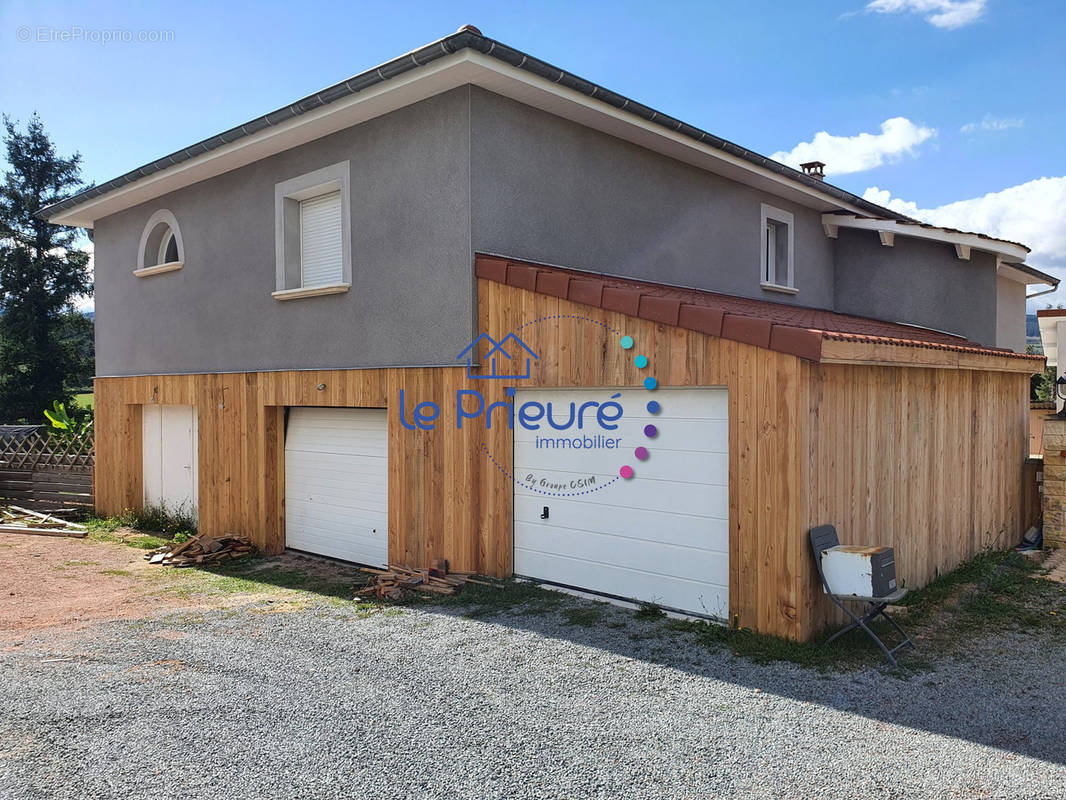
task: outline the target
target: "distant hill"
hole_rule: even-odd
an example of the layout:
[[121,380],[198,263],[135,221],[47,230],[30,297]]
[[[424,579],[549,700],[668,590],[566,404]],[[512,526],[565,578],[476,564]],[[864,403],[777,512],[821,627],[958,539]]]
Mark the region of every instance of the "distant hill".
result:
[[1036,314],[1027,314],[1026,319],[1026,338],[1035,337],[1039,337],[1039,327]]

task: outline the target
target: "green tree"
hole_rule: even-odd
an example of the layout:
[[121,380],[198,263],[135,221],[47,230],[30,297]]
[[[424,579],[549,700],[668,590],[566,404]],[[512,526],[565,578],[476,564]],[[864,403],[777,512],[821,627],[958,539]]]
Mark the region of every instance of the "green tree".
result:
[[32,115],[23,132],[6,115],[4,119],[6,158],[9,167],[0,186],[0,422],[41,421],[43,410],[58,401],[70,404],[71,378],[79,371],[81,351],[70,343],[71,321],[75,300],[93,291],[86,253],[79,248],[80,229],[49,224],[35,216],[39,210],[84,188],[80,175],[81,155],[60,158],[36,114]]

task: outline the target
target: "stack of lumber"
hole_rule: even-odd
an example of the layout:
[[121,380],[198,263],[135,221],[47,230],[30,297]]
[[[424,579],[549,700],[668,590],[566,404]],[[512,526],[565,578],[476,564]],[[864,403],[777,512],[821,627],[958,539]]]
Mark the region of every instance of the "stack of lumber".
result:
[[181,567],[201,565],[211,565],[248,556],[254,552],[255,547],[247,537],[231,536],[214,537],[197,533],[181,544],[172,543],[147,553],[143,556],[152,564]]
[[374,595],[379,598],[397,600],[411,591],[442,595],[453,595],[458,593],[466,583],[485,585],[493,585],[474,578],[472,572],[449,572],[446,561],[438,558],[430,568],[415,569],[393,565],[384,570],[367,568],[362,568],[363,572],[370,574],[371,578],[367,586],[357,592],[357,595]]
[[81,538],[87,537],[87,526],[68,521],[57,516],[58,512],[41,512],[30,510],[12,505],[0,509],[0,532],[50,536],[59,536]]

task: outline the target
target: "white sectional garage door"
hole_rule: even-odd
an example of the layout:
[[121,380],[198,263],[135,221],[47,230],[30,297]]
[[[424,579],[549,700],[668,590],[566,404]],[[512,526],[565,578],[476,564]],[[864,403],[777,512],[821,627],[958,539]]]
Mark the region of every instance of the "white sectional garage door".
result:
[[387,419],[384,409],[294,408],[289,411],[285,447],[285,511],[287,547],[367,565],[386,566],[388,556]]
[[[720,388],[642,390],[529,390],[516,393],[516,408],[528,401],[553,404],[556,419],[566,418],[570,402],[607,401],[613,392],[622,391],[623,416],[618,430],[609,436],[622,439],[617,449],[577,449],[538,445],[537,438],[572,438],[603,433],[596,425],[583,431],[554,431],[544,424],[534,433],[515,423],[515,574],[626,599],[656,603],[665,608],[726,619],[728,615],[728,390]],[[635,474],[630,480],[619,479],[597,491],[587,490],[616,478],[622,465],[632,466]],[[645,446],[650,456],[643,462],[633,455],[636,447]],[[660,403],[661,411],[654,415],[645,409],[649,399]],[[659,434],[648,439],[643,428],[655,424]]]
[[188,405],[153,405],[142,406],[142,461],[143,495],[145,507],[164,508],[168,513],[196,518],[198,510],[198,436],[196,407]]

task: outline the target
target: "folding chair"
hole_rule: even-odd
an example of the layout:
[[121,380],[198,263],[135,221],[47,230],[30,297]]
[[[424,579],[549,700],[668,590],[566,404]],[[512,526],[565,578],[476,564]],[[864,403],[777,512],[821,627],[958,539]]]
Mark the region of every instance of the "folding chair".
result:
[[[899,588],[890,595],[876,598],[834,594],[826,578],[822,565],[822,553],[839,544],[838,533],[833,525],[823,525],[809,530],[809,537],[817,570],[827,595],[853,621],[823,642],[827,645],[842,635],[856,628],[860,628],[870,636],[881,650],[890,664],[896,666],[897,662],[894,653],[907,646],[917,649],[915,644],[896,622],[885,611],[886,606],[896,603],[909,593],[907,589]],[[880,615],[884,617],[903,638],[902,642],[891,649],[868,627],[868,623]],[[860,616],[847,607],[844,601],[866,603],[866,611]]]

